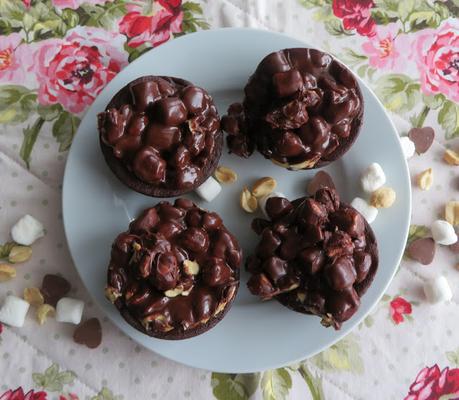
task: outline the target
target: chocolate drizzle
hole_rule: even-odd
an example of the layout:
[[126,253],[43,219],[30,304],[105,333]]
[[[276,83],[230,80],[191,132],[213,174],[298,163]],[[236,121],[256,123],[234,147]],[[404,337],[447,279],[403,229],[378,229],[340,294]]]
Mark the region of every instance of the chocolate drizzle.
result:
[[339,329],[342,323],[351,317],[357,310],[360,304],[360,299],[371,283],[378,267],[378,254],[376,241],[373,232],[362,216],[353,208],[341,202],[335,190],[328,188],[320,188],[313,197],[304,197],[291,202],[286,199],[272,198],[267,201],[266,209],[271,221],[263,220],[255,220],[253,226],[261,235],[260,242],[256,248],[255,253],[248,258],[246,268],[252,275],[247,284],[250,291],[264,300],[275,298],[288,307],[298,312],[321,315],[323,324]]
[[187,199],[177,199],[173,205],[167,202],[160,202],[155,207],[144,210],[138,218],[131,222],[128,231],[120,234],[113,243],[107,281],[106,296],[114,303],[126,320],[136,328],[151,336],[167,339],[179,339],[194,336],[207,330],[220,320],[229,308],[236,294],[239,283],[239,271],[242,255],[238,242],[225,227],[217,213],[204,211]]
[[98,123],[101,147],[107,162],[117,176],[126,184],[135,190],[148,195],[159,197],[174,196],[191,191],[205,181],[215,168],[221,153],[222,141],[219,116],[211,97],[205,90],[195,86],[189,82],[178,78],[148,76],[137,79],[119,91],[113,98],[104,112],[98,114]]
[[246,85],[243,106],[236,104],[231,105],[226,116],[222,117],[222,128],[229,134],[227,140],[231,152],[243,157],[249,157],[255,148],[267,158],[289,169],[304,169],[320,167],[342,156],[350,147],[356,138],[362,122],[363,110],[363,99],[356,79],[346,67],[328,54],[315,49],[295,48],[271,53],[262,60]]

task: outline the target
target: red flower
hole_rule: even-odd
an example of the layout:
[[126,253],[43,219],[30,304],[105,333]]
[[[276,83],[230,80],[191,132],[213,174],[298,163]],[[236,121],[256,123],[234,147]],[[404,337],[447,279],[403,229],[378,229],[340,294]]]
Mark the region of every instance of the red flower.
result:
[[153,15],[142,15],[140,6],[130,6],[130,11],[121,20],[119,24],[120,32],[124,34],[128,37],[128,45],[135,48],[145,43],[149,43],[153,47],[161,44],[170,39],[172,33],[182,33],[182,27],[183,13],[181,9],[181,0],[157,0],[162,8]]
[[408,315],[412,313],[412,307],[410,303],[400,296],[395,298],[390,302],[390,315],[392,319],[395,324],[398,324],[404,321],[404,316],[402,315]]
[[0,398],[0,400],[47,400],[47,395],[46,393],[42,391],[38,392],[34,392],[34,390],[30,390],[25,396],[23,390],[20,386],[19,388],[13,391],[9,390],[3,394]]
[[0,335],[3,331],[3,324],[0,323]]
[[350,30],[355,29],[360,35],[367,36],[373,36],[375,33],[376,24],[371,15],[371,9],[374,5],[373,0],[333,0],[333,12],[335,15],[343,20],[343,25],[346,30]]
[[415,380],[410,387],[408,395],[406,396],[404,400],[437,400],[444,395],[449,395],[448,398],[455,399],[459,398],[459,369],[449,369],[447,366],[442,372],[436,364],[434,366],[423,368],[418,374]]

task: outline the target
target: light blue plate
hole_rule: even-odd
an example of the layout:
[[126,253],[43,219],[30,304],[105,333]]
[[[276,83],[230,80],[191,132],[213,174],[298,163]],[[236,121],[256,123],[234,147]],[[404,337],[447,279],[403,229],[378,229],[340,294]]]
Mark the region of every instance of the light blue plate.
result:
[[[291,311],[274,301],[262,303],[246,290],[247,273],[242,273],[241,286],[236,300],[227,316],[210,331],[197,337],[180,341],[158,340],[141,334],[128,325],[103,295],[111,244],[116,235],[127,228],[129,221],[145,208],[153,205],[158,201],[132,191],[119,182],[106,165],[99,148],[96,117],[118,90],[130,81],[142,75],[167,75],[181,77],[207,89],[214,98],[220,113],[224,114],[230,103],[241,100],[243,87],[261,59],[270,52],[289,47],[309,47],[304,42],[276,33],[245,29],[223,29],[197,32],[171,41],[147,53],[131,64],[112,80],[89,109],[79,128],[71,149],[65,172],[63,192],[63,211],[66,236],[75,265],[85,285],[96,301],[115,325],[140,344],[170,359],[192,366],[215,371],[237,373],[250,372],[279,367],[314,355],[327,348],[357,326],[378,301],[388,286],[400,261],[406,240],[410,218],[411,196],[408,169],[399,144],[396,130],[375,95],[360,81],[365,102],[364,124],[359,137],[350,151],[340,160],[325,168],[332,175],[344,201],[351,201],[354,196],[362,196],[359,186],[359,174],[371,162],[379,162],[385,170],[389,184],[397,192],[397,201],[393,207],[382,211],[373,225],[379,244],[380,266],[374,282],[364,297],[359,312],[338,331],[322,327],[317,317],[307,316]],[[211,204],[202,202],[194,195],[189,196],[203,207],[219,212],[227,226],[238,238],[247,256],[257,243],[257,238],[250,228],[252,216],[241,210],[238,200],[242,187],[263,176],[273,176],[278,182],[278,189],[291,198],[303,197],[308,179],[314,175],[315,171],[291,172],[276,166],[258,155],[246,160],[228,155],[226,148],[220,164],[233,168],[239,175],[237,183],[223,188],[222,193]]]

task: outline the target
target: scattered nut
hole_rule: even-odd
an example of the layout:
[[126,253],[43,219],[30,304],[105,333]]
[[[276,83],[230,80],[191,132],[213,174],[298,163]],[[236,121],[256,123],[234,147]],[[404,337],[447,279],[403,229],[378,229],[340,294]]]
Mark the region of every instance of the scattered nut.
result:
[[114,303],[121,295],[122,294],[115,289],[115,288],[108,286],[105,289],[105,297],[112,303]]
[[302,292],[298,292],[297,295],[297,300],[302,303],[304,302],[306,298],[306,294]]
[[135,242],[132,245],[134,251],[140,251],[141,249],[141,245],[139,243]]
[[38,308],[36,312],[36,316],[38,321],[40,325],[44,325],[48,317],[55,317],[56,313],[56,311],[54,307],[48,304],[43,304],[38,307]]
[[214,174],[215,178],[221,183],[226,184],[230,184],[235,183],[238,177],[235,171],[228,167],[222,166],[218,166]]
[[447,149],[444,154],[443,158],[448,164],[457,166],[458,164],[459,166],[459,154],[453,150]]
[[32,288],[25,288],[23,293],[23,297],[25,301],[27,301],[30,305],[35,306],[40,306],[45,303],[44,302],[44,298],[40,290],[41,289],[39,289],[35,287],[30,287]]
[[300,170],[306,168],[312,168],[319,161],[320,157],[321,156],[317,156],[313,158],[300,163],[294,164],[283,163],[278,161],[274,159],[270,159],[273,163],[277,165],[288,169],[295,170]]
[[249,191],[247,187],[244,187],[243,191],[241,192],[240,199],[240,204],[241,206],[246,212],[251,213],[255,212],[258,207],[258,202],[256,197]]
[[0,282],[5,282],[12,279],[16,277],[16,269],[13,267],[7,264],[0,264]]
[[452,225],[459,225],[459,202],[457,201],[449,201],[445,206],[445,220],[451,224]]
[[183,269],[186,275],[197,275],[199,272],[200,268],[199,264],[195,261],[189,260],[185,260],[183,263]]
[[417,177],[417,183],[420,189],[423,190],[429,190],[431,187],[433,183],[433,173],[432,168],[430,168],[420,173]]
[[9,254],[8,259],[10,263],[22,263],[27,261],[31,258],[32,252],[32,248],[28,246],[14,246],[11,250]]
[[382,187],[373,192],[371,198],[370,203],[373,207],[380,208],[388,208],[392,206],[395,201],[396,197],[396,193],[392,188],[388,187]]
[[252,191],[253,197],[254,195],[257,199],[258,198],[265,196],[273,192],[277,185],[277,183],[275,179],[270,177],[264,177],[259,179],[258,179],[253,186]]
[[160,314],[153,314],[155,315],[150,315],[146,317],[142,320],[142,325],[147,329],[149,329],[149,325],[154,321],[157,329],[159,329],[164,332],[167,332],[175,328],[172,327],[174,326],[169,325],[165,316]]
[[182,294],[183,292],[183,288],[179,286],[179,287],[165,291],[164,293],[167,297],[172,298]]

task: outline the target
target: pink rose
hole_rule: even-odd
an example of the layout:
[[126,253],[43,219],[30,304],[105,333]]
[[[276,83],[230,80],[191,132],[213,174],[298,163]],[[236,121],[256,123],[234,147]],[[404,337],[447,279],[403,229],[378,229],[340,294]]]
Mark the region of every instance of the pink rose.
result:
[[69,31],[64,39],[50,39],[39,42],[39,47],[35,56],[35,69],[39,83],[38,100],[42,105],[49,105],[59,103],[67,110],[73,113],[79,113],[85,110],[93,101],[98,94],[105,86],[127,63],[127,54],[123,49],[125,38],[121,35],[97,28],[80,26]]
[[408,395],[406,396],[404,400],[437,400],[444,395],[449,395],[451,399],[458,398],[459,394],[459,369],[450,369],[447,367],[440,372],[439,366],[435,364],[434,366],[423,368],[418,374],[415,380],[410,387]]
[[356,30],[360,35],[373,37],[376,25],[374,20],[371,15],[371,10],[374,6],[374,2],[371,0],[333,0],[332,6],[334,15],[342,19],[344,28],[347,30]]
[[31,1],[33,0],[24,0],[22,1],[24,5],[27,9],[29,9],[31,5]]
[[21,44],[22,38],[19,33],[12,33],[7,36],[0,36],[0,82],[3,82],[13,84],[25,84],[27,79],[27,69],[31,64],[31,60],[29,46],[25,44]]
[[408,56],[410,52],[410,40],[409,36],[402,33],[399,34],[399,25],[396,23],[391,23],[385,26],[377,26],[375,32],[375,36],[371,37],[368,41],[362,44],[362,48],[364,52],[369,58],[369,64],[373,67],[381,69],[389,69],[398,72],[403,71],[407,65]]
[[435,30],[431,29],[427,29],[420,31],[418,38],[416,42],[415,49],[418,67],[421,74],[421,90],[427,94],[433,94],[442,93],[451,100],[459,102],[459,20],[451,18],[443,22],[441,26]]
[[62,9],[68,8],[72,9],[76,9],[80,7],[80,5],[84,3],[93,5],[106,3],[108,1],[114,1],[112,0],[52,0],[52,4],[55,8]]
[[20,386],[19,388],[13,391],[14,390],[9,390],[2,395],[0,396],[0,400],[47,400],[47,395],[46,393],[42,391],[38,392],[34,392],[34,390],[30,390],[27,394],[24,394],[23,390]]
[[158,3],[162,8],[152,15],[142,15],[142,11],[140,6],[129,6],[129,12],[121,20],[119,23],[120,32],[124,34],[128,37],[128,45],[134,48],[146,43],[150,44],[153,47],[161,44],[170,39],[171,34],[182,32],[183,13],[181,9],[181,0],[160,0]]

